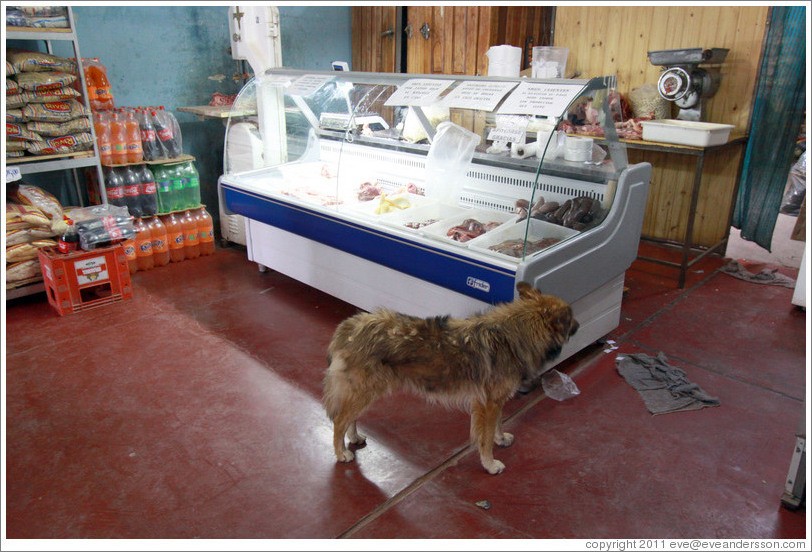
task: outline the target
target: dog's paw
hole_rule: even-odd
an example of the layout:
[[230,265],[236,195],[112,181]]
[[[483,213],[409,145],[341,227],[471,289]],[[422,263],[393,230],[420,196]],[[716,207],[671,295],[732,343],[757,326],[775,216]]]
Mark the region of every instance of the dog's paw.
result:
[[348,437],[348,441],[352,444],[360,446],[360,445],[364,445],[366,442],[366,436],[362,434],[358,433],[357,432],[354,436],[350,436]]
[[482,464],[485,468],[490,474],[495,475],[503,472],[506,466],[500,461],[495,459],[489,464]]
[[508,433],[504,432],[501,436],[495,436],[495,443],[500,446],[507,447],[513,444],[514,438],[513,434]]
[[346,449],[336,454],[338,462],[350,462],[354,460],[355,456],[353,452]]

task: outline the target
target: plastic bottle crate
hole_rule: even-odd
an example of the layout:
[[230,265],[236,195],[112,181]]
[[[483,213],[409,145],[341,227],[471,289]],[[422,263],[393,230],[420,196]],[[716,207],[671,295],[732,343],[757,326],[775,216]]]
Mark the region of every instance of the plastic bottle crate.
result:
[[48,300],[60,316],[66,314],[90,309],[131,298],[132,288],[126,257],[123,246],[119,245],[89,251],[79,251],[67,254],[60,253],[56,248],[41,248],[38,253]]

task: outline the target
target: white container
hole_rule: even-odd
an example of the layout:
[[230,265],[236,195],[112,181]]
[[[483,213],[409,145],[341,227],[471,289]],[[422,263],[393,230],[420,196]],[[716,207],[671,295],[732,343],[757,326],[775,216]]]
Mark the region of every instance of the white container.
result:
[[[356,203],[345,203],[344,206],[347,211],[373,218],[382,218],[395,213],[410,211],[434,201],[424,196],[410,193],[388,194],[384,193],[367,201],[359,201]],[[405,206],[401,209],[394,207],[390,207],[391,210],[381,209],[383,195],[389,200],[395,200],[396,203]]]
[[508,240],[524,239],[527,230],[527,241],[536,242],[546,238],[554,238],[562,241],[580,232],[560,225],[537,219],[532,217],[529,221],[529,231],[527,227],[528,222],[524,220],[513,223],[504,224],[498,228],[472,241],[469,249],[514,262],[521,262],[521,258],[494,251],[490,247],[500,244]]
[[532,78],[564,78],[568,54],[568,48],[564,47],[542,46],[533,47],[533,57],[531,74]]
[[[450,218],[470,210],[462,207],[438,203],[433,203],[426,205],[422,205],[415,208],[389,214],[380,218],[381,223],[413,233],[419,233],[422,228],[428,226],[427,221],[437,222],[443,219]],[[406,225],[412,223],[424,224],[419,228],[410,227]]]
[[726,144],[734,125],[703,122],[688,121],[673,119],[662,119],[664,120],[645,121],[641,122],[643,129],[643,140],[699,147],[706,147]]
[[518,77],[520,72],[522,50],[521,48],[508,45],[501,45],[499,46],[491,46],[485,55],[488,57],[488,76],[495,76]]
[[503,223],[514,219],[518,216],[512,213],[476,209],[467,209],[462,213],[439,221],[423,228],[419,231],[422,235],[436,239],[456,246],[465,247],[488,234],[488,231],[484,234],[465,242],[458,241],[448,237],[447,233],[452,227],[457,226],[467,219],[471,218],[476,220],[483,224],[494,222]]
[[588,137],[578,136],[571,136],[567,135],[565,141],[565,152],[564,157],[566,161],[584,162],[592,160],[593,139]]

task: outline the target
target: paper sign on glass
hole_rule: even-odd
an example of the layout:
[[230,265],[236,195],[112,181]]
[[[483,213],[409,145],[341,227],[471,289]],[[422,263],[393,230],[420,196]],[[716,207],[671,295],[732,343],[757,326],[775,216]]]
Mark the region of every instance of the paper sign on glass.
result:
[[315,75],[305,75],[298,78],[287,88],[286,93],[290,95],[303,96],[308,96],[316,91],[324,85],[328,81],[332,80],[333,76]]
[[517,89],[508,97],[500,108],[498,113],[509,114],[524,114],[541,115],[549,117],[559,117],[567,107],[579,94],[583,87],[582,85],[561,85],[555,84],[521,83]]
[[518,143],[524,143],[526,130],[529,123],[529,118],[525,116],[516,116],[504,115],[496,117],[496,127],[492,128],[487,136],[487,140]]
[[448,88],[454,81],[450,80],[426,79],[410,79],[398,88],[387,100],[384,105],[387,106],[409,106],[414,105],[419,106],[432,104],[444,90]]
[[492,111],[505,95],[516,86],[517,82],[464,81],[441,100],[440,105],[444,107],[470,109],[488,111]]

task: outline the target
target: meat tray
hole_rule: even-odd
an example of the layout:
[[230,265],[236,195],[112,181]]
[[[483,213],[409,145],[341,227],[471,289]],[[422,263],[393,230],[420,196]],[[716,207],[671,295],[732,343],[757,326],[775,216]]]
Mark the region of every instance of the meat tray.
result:
[[[419,206],[415,208],[392,213],[380,218],[380,222],[390,226],[404,230],[408,232],[417,234],[425,227],[430,225],[425,223],[429,221],[437,222],[457,215],[466,213],[468,209],[462,207],[439,203],[433,203]],[[424,224],[418,228],[414,227],[414,223]],[[405,226],[413,222],[413,226]]]
[[516,263],[520,262],[522,258],[508,255],[489,248],[507,241],[517,239],[524,240],[527,231],[527,244],[550,238],[562,241],[579,233],[578,231],[559,225],[537,219],[532,217],[529,222],[529,230],[522,221],[511,224],[505,224],[473,241],[469,247],[472,251],[477,251]]
[[707,147],[725,144],[735,125],[688,121],[673,119],[661,119],[663,120],[645,121],[641,122],[643,129],[642,140],[700,147]]
[[483,224],[494,222],[502,224],[518,217],[512,213],[488,210],[476,209],[466,209],[463,213],[447,218],[441,220],[435,223],[420,229],[421,234],[447,243],[462,247],[466,247],[476,240],[488,234],[484,234],[465,242],[459,241],[448,237],[448,232],[451,228],[461,224],[468,219],[474,219]]

